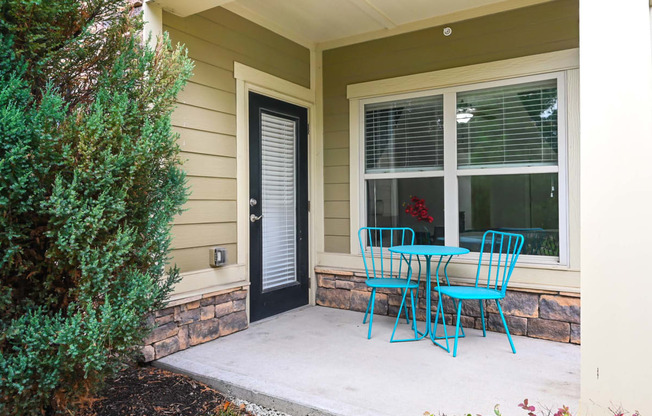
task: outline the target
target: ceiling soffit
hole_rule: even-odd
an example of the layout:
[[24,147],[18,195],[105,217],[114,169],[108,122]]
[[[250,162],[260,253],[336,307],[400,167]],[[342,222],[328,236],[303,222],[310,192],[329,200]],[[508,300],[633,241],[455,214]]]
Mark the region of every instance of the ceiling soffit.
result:
[[551,0],[391,0],[304,0],[298,2],[294,0],[147,0],[182,18],[215,7],[221,6],[228,10],[309,48],[327,49],[398,34],[467,19],[546,2]]

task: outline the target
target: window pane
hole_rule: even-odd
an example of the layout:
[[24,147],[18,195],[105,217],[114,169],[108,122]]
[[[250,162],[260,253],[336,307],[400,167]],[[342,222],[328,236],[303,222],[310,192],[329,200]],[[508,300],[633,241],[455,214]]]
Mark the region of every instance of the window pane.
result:
[[367,173],[375,173],[408,171],[443,168],[443,97],[439,95],[365,105],[365,165]]
[[557,80],[553,79],[544,81],[457,93],[457,107],[458,167],[482,167],[557,165]]
[[415,231],[415,244],[444,244],[444,183],[443,178],[408,178],[404,179],[367,180],[367,227],[409,227]]
[[459,177],[460,245],[473,251],[479,251],[483,232],[490,229],[522,234],[525,238],[522,254],[553,256],[559,256],[559,233],[558,174],[526,174],[522,175],[478,176]]

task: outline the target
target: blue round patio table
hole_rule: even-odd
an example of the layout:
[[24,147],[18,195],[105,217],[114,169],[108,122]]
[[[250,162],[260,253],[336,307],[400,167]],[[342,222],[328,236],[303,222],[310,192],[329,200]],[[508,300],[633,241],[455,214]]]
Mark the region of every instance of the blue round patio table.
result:
[[[447,273],[447,268],[449,263],[453,256],[466,254],[470,252],[469,249],[459,247],[431,245],[403,245],[399,246],[393,246],[388,249],[391,252],[399,254],[408,263],[408,256],[416,256],[420,262],[420,256],[424,256],[426,260],[426,304],[427,308],[426,317],[426,328],[424,332],[418,331],[421,336],[412,340],[418,340],[430,335],[432,341],[437,345],[445,349],[444,347],[436,342],[436,337],[431,328],[431,261],[433,256],[439,256],[439,260],[436,268],[436,281],[439,282],[439,271],[442,261],[447,257],[444,268],[444,275],[448,284],[450,284]],[[442,312],[442,317],[445,325],[445,320]]]

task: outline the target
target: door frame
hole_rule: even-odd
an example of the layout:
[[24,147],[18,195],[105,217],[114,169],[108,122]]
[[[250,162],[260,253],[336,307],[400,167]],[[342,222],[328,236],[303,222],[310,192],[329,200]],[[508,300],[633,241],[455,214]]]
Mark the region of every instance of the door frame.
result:
[[[317,121],[317,115],[315,109],[315,90],[307,88],[242,64],[235,61],[234,66],[234,76],[236,80],[236,144],[237,178],[236,214],[237,224],[237,264],[244,265],[246,270],[247,284],[251,284],[250,273],[249,198],[249,97],[249,91],[307,108],[308,112],[308,122],[311,127],[308,133],[307,160],[309,177],[308,188],[308,199],[311,206],[308,213],[308,257],[309,291],[309,304],[314,306],[316,284],[314,275],[315,255],[315,218],[319,218],[315,213],[315,206],[321,198],[316,198],[317,194],[323,195],[323,192],[316,192],[316,188],[320,188],[319,181],[323,175],[315,176],[315,166],[320,164],[314,150],[319,148],[321,144],[315,141],[314,127]],[[247,306],[247,315],[250,322],[250,291],[248,291]]]
[[[309,252],[308,205],[308,111],[306,107],[299,106],[250,91],[249,95],[250,183],[250,198],[254,198],[259,202],[250,208],[250,215],[261,215],[258,221],[250,221],[250,293],[250,321],[259,320],[305,305],[309,303],[309,285],[308,256]],[[264,291],[265,277],[265,262],[267,249],[276,250],[265,245],[266,234],[269,238],[275,238],[274,234],[283,230],[267,229],[267,225],[273,225],[273,220],[264,218],[266,205],[269,201],[264,198],[265,194],[265,158],[263,150],[266,143],[266,137],[264,133],[264,114],[292,123],[294,127],[294,133],[291,137],[293,151],[291,155],[294,198],[291,204],[293,214],[294,242],[292,253],[295,269],[294,282],[282,284]]]

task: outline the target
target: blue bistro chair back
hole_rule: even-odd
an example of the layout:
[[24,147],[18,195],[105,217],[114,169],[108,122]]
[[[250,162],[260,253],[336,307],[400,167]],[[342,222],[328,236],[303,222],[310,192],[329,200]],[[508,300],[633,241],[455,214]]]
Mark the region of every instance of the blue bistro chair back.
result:
[[[414,245],[415,232],[409,228],[361,227],[358,233],[361,252],[367,278],[366,283],[372,290],[363,321],[364,324],[369,316],[368,338],[371,337],[376,290],[382,288],[399,289],[402,293],[402,300],[390,342],[395,342],[394,337],[395,331],[402,312],[405,312],[406,321],[409,322],[406,300],[407,291],[410,292],[413,313],[414,315],[414,290],[419,288],[420,274],[416,282],[412,281],[412,270],[410,266],[411,256],[403,261],[400,255],[388,251],[388,247],[403,245]],[[415,322],[412,326],[416,332]]]
[[[457,309],[457,315],[453,356],[455,357],[457,353],[458,338],[460,338],[460,319],[463,300],[478,300],[480,306],[482,322],[483,336],[486,336],[485,320],[483,302],[485,300],[495,300],[513,353],[516,353],[512,339],[499,301],[504,298],[508,284],[524,243],[524,237],[520,234],[488,230],[483,237],[474,286],[451,286],[448,281],[446,286],[438,286],[440,298],[440,304],[442,304],[441,295],[446,295],[452,298]],[[449,351],[448,340],[448,335],[444,335],[447,345],[445,349]],[[440,305],[436,314],[443,313],[443,309]],[[462,328],[461,337],[465,336]],[[435,332],[437,324],[437,317],[435,323]]]
[[[490,230],[484,233],[482,243],[482,250],[480,253],[476,277],[475,287],[479,287],[479,282],[481,277],[486,278],[486,287],[500,292],[502,298],[504,298],[508,284],[517,260],[521,252],[524,241],[524,235]],[[487,260],[487,264],[483,265],[483,256]],[[486,268],[486,274],[481,270]]]

